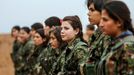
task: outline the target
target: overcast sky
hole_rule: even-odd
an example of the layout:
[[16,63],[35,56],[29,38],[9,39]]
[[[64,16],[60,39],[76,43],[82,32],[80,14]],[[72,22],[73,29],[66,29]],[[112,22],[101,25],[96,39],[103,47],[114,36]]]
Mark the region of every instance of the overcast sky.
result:
[[[59,18],[63,18],[64,16],[73,15],[78,15],[80,18],[82,22],[84,29],[87,24],[88,24],[87,15],[87,9],[85,4],[85,0],[0,0],[0,33],[7,33],[11,31],[12,26],[17,25],[24,26],[28,26],[30,27],[33,23],[38,22],[44,22],[45,19],[51,16],[58,16]],[[131,10],[134,10],[133,4],[134,6],[134,1],[132,0],[124,0],[129,7],[132,13],[131,12],[133,20],[134,18],[134,11]]]

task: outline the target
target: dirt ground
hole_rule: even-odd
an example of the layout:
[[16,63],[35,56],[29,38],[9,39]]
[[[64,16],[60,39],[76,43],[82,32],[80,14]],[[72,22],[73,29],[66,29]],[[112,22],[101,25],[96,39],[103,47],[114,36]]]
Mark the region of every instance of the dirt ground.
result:
[[0,75],[14,75],[14,69],[12,60],[10,56],[10,54],[12,51],[12,46],[13,38],[8,34],[0,34]]

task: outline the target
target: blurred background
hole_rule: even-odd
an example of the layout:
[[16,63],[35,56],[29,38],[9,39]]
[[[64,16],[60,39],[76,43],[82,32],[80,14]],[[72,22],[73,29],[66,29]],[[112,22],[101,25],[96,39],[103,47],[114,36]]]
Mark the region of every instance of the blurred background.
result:
[[[81,19],[84,29],[85,27],[88,23],[87,14],[88,11],[86,5],[86,0],[0,0],[1,1],[0,4],[0,33],[9,33],[11,29],[11,27],[15,25],[26,26],[30,26],[34,23],[37,22],[41,22],[43,23],[45,19],[51,16],[58,16],[59,18],[63,18],[64,16],[71,15],[78,15]],[[129,7],[131,11],[131,15],[133,19],[133,24],[134,22],[134,9],[133,4],[134,6],[134,1],[132,0],[123,0]]]

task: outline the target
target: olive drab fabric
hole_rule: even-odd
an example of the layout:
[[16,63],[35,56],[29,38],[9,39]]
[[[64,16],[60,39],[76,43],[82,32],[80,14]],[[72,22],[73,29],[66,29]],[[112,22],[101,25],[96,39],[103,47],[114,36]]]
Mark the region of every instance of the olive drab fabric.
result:
[[110,42],[111,38],[110,37],[103,34],[99,28],[95,31],[95,32],[91,37],[88,42],[89,49],[87,50],[89,50],[89,54],[88,59],[85,63],[84,67],[83,65],[84,69],[83,70],[85,71],[83,71],[85,75],[94,75],[95,73],[95,69],[96,63],[100,60],[100,56],[101,57],[104,50],[109,42]]
[[53,64],[56,63],[56,62],[58,58],[61,54],[62,50],[60,49],[55,49],[49,48],[49,51],[47,57],[46,56],[45,61],[44,59],[42,64],[47,74],[48,75],[54,75],[53,68]]
[[22,44],[18,41],[16,39],[13,43],[12,51],[11,56],[14,62],[15,62],[16,58],[15,60],[16,57],[14,56],[18,53],[17,52],[19,49],[21,45]]
[[100,57],[102,54],[105,48],[106,44],[110,41],[110,37],[103,34],[100,29],[97,29],[96,31],[91,38],[90,37],[88,44],[89,42],[89,61],[93,62],[97,62],[100,58]]
[[13,61],[15,69],[15,74],[17,74],[17,69],[16,71],[17,64],[16,66],[17,62],[17,58],[16,60],[17,56],[17,53],[22,44],[18,41],[16,40],[14,40],[12,50],[11,57]]
[[66,51],[64,49],[59,56],[60,57],[57,57],[56,61],[53,63],[50,75],[56,75],[59,74],[57,73],[61,71],[61,67],[62,67],[65,61],[65,59],[64,55]]
[[108,50],[107,48],[101,57],[101,59],[98,63],[96,70],[96,75],[134,75],[134,36],[128,31],[124,32],[122,32],[124,33],[119,36],[121,37],[115,38],[114,38],[110,44],[109,43]]
[[88,48],[87,50],[88,47],[87,44],[83,42],[78,38],[76,39],[72,42],[73,43],[68,44],[66,48],[62,53],[59,59],[57,59],[61,61],[57,61],[60,63],[61,67],[60,72],[58,72],[58,75],[80,75],[80,64],[83,63],[84,60],[85,62],[87,55],[88,50],[87,52]]
[[40,46],[35,46],[34,50],[35,51],[31,53],[27,59],[27,66],[26,67],[28,68],[26,68],[28,72],[28,74],[26,75],[45,75],[45,73],[46,72],[42,71],[41,72],[42,66],[40,66],[41,62],[39,61],[42,59],[39,58],[40,54],[44,51],[46,51],[46,46],[42,45],[38,45]]
[[16,65],[15,69],[17,73],[17,75],[26,75],[22,72],[24,72],[24,66],[26,65],[27,59],[27,58],[32,51],[33,53],[34,44],[32,40],[31,42],[30,38],[26,43],[22,44],[21,45],[18,51],[17,52],[15,58],[16,56],[16,61],[17,61],[15,65]]
[[16,60],[16,55],[21,45],[22,44],[18,41],[16,39],[13,43],[12,51],[11,55],[12,61],[13,59],[14,65],[15,65],[17,61]]

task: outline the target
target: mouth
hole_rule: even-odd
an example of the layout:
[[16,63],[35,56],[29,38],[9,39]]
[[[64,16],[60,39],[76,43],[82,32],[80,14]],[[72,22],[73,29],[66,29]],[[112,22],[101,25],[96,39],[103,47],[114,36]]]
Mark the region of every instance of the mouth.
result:
[[61,35],[61,38],[64,38],[65,36],[66,35]]
[[93,22],[93,19],[89,18],[88,17],[89,22]]
[[102,27],[101,30],[103,33],[105,31]]

